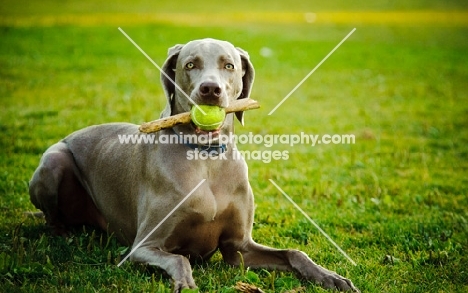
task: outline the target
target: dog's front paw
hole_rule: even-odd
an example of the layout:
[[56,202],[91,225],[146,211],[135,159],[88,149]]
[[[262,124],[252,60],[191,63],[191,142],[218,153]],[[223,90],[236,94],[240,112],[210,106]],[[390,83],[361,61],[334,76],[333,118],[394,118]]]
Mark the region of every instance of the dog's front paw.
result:
[[326,289],[332,289],[342,291],[356,292],[360,292],[353,284],[350,280],[341,276],[333,271],[328,270],[313,262],[304,252],[295,250],[289,250],[288,255],[289,259],[292,266],[301,276],[303,278],[309,281],[312,281]]
[[176,293],[181,293],[198,292],[198,290],[183,290],[186,289],[196,289],[198,288],[195,284],[192,278],[190,277],[189,279],[185,280],[175,280],[174,283],[174,288],[173,292]]
[[351,280],[348,279],[334,272],[329,271],[331,272],[325,274],[318,280],[316,280],[316,282],[326,289],[333,289],[341,291],[358,292],[360,292],[354,285]]

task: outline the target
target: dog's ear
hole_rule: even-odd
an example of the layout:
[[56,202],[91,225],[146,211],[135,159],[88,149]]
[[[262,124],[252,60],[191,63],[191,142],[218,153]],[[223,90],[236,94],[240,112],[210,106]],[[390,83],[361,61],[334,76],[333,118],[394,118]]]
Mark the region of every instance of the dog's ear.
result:
[[172,109],[174,101],[173,99],[175,94],[175,84],[174,86],[175,78],[175,74],[177,59],[180,52],[184,45],[180,45],[178,44],[173,47],[169,48],[168,53],[168,57],[162,67],[161,80],[167,101],[165,108],[161,113],[160,118],[170,117],[172,113]]
[[[240,54],[242,65],[243,74],[242,81],[242,90],[241,94],[237,99],[249,98],[254,80],[255,76],[255,72],[247,52],[240,48],[236,48]],[[244,125],[244,112],[236,112],[235,115],[242,125]]]

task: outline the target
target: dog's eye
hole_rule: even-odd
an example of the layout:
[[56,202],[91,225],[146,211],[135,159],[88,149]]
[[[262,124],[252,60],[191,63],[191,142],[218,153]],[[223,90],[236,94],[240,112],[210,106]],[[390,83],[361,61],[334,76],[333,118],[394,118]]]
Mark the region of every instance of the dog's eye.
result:
[[186,69],[193,69],[195,66],[193,62],[188,62],[185,66]]
[[227,63],[224,67],[225,69],[232,70],[234,69],[234,65],[230,63]]

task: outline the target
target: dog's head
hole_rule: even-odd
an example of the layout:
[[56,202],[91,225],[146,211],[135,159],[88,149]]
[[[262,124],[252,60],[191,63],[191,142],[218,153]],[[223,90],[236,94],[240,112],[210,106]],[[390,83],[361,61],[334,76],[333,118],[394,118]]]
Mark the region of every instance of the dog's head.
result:
[[[190,110],[194,103],[200,105],[215,105],[225,108],[234,100],[249,97],[254,79],[254,69],[247,54],[244,50],[235,47],[229,42],[211,39],[194,40],[184,45],[177,45],[169,49],[168,57],[162,68],[161,80],[167,100],[167,105],[161,114],[162,118]],[[237,112],[236,116],[243,125],[243,112]]]

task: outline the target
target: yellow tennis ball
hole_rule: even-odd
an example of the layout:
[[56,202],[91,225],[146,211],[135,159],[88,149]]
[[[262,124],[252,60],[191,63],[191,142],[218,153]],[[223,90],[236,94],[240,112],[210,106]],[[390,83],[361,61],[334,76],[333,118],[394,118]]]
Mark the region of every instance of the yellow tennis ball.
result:
[[220,107],[216,106],[208,105],[199,105],[197,106],[193,106],[190,112],[193,123],[201,129],[201,130],[210,131],[218,129],[222,124],[225,118],[226,113],[224,109]]

